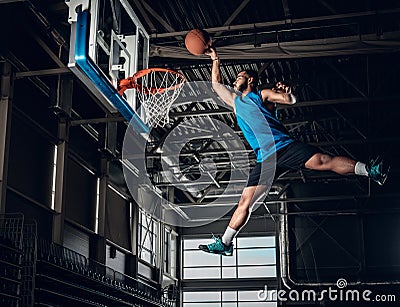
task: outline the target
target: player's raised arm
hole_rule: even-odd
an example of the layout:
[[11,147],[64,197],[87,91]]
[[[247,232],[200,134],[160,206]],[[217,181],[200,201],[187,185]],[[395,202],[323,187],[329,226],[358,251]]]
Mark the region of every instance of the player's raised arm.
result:
[[280,104],[284,104],[291,105],[295,103],[297,101],[295,96],[293,95],[290,87],[280,82],[278,82],[275,87],[276,88],[270,89],[265,89],[261,91],[261,96],[262,94],[263,101],[267,101]]
[[222,100],[230,107],[234,110],[235,110],[234,102],[234,98],[237,96],[233,92],[229,90],[226,86],[222,84],[222,81],[220,69],[219,64],[220,66],[220,60],[216,51],[215,47],[211,46],[205,53],[205,54],[209,55],[213,63],[212,66],[212,74],[211,72],[212,80],[212,86],[215,91]]

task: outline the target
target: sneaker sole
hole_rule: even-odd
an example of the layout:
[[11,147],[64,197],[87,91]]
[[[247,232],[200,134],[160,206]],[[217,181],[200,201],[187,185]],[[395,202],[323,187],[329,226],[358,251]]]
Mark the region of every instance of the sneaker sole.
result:
[[389,166],[386,172],[385,173],[385,174],[382,181],[377,183],[380,184],[378,185],[383,186],[387,179],[389,174],[390,168],[390,166]]
[[384,185],[388,177],[388,174],[386,174],[383,179],[383,180],[377,183],[381,186],[383,186]]
[[215,252],[199,248],[201,251],[212,254],[227,256],[233,256],[233,253],[221,252],[222,253],[216,252]]
[[233,253],[225,253],[227,252],[220,253],[210,252],[208,253],[215,254],[225,256],[229,256],[227,257],[232,256],[233,256]]

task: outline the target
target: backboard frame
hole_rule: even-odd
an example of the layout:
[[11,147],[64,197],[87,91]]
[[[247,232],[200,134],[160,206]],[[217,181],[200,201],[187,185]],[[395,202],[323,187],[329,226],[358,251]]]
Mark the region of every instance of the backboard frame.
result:
[[[65,2],[69,5],[69,16],[68,20],[71,24],[70,56],[68,65],[78,78],[82,80],[87,87],[111,113],[119,110],[130,121],[132,111],[143,122],[138,126],[141,126],[145,120],[145,113],[141,105],[137,101],[135,91],[128,91],[122,99],[126,105],[123,109],[131,108],[133,110],[127,112],[127,116],[108,98],[109,94],[102,93],[104,87],[99,87],[98,81],[91,80],[93,79],[84,75],[88,72],[82,71],[82,67],[79,69],[76,64],[76,39],[82,39],[76,35],[78,31],[77,26],[79,12],[88,11],[91,24],[86,26],[88,27],[86,36],[88,49],[87,53],[89,60],[93,63],[92,67],[103,80],[111,83],[115,89],[118,79],[126,78],[133,74],[138,70],[148,67],[149,49],[149,36],[127,0],[117,0],[113,2],[102,0],[70,0]],[[100,22],[100,10],[105,10],[104,6],[113,5],[109,3],[114,3],[113,12],[113,21],[111,31],[105,31],[106,27]],[[123,27],[119,26],[123,23],[130,23],[134,33],[120,33]],[[107,68],[105,68],[104,57],[108,57],[107,62]]]

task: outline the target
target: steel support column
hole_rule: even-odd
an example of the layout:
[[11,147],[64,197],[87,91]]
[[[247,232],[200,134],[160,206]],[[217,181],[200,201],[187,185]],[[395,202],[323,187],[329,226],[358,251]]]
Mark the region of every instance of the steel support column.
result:
[[97,235],[93,243],[90,257],[101,263],[105,264],[106,260],[106,240],[105,236],[106,214],[106,202],[108,181],[109,169],[109,162],[104,156],[101,160],[101,164],[99,188],[98,192],[99,194],[98,204],[97,211]]
[[[67,108],[54,108],[54,110],[59,116],[58,126],[56,162],[56,168],[54,190],[54,211],[52,232],[53,230],[52,238],[55,243],[62,244],[63,242],[65,211],[66,174],[68,155],[68,144],[70,124],[70,110],[72,103],[72,99],[73,85],[71,76],[60,76],[58,83],[58,88],[55,105],[58,107],[61,106],[70,106]],[[64,112],[60,112],[61,109]]]
[[65,213],[65,203],[66,169],[68,157],[68,143],[69,121],[67,117],[59,117],[58,136],[59,143],[57,145],[56,162],[55,185],[54,186],[55,193],[54,200],[54,208],[53,223],[52,232],[53,230],[52,238],[54,243],[62,244],[63,242],[64,225]]
[[10,142],[11,126],[12,97],[13,87],[13,82],[12,69],[10,63],[6,62],[0,62],[0,134],[0,214],[5,214],[7,184],[8,162]]

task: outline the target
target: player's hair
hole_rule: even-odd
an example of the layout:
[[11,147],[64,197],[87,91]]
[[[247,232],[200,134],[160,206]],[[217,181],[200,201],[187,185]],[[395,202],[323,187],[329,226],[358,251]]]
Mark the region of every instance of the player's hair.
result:
[[251,69],[247,70],[244,70],[244,71],[249,77],[253,78],[253,84],[256,88],[258,86],[259,80],[258,74],[257,71],[253,70],[249,70]]

